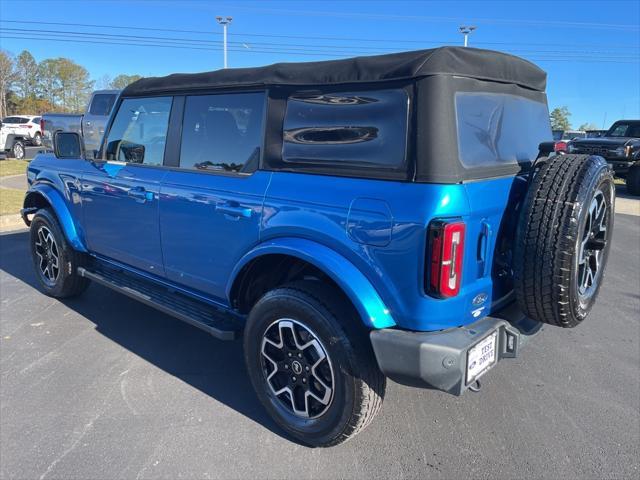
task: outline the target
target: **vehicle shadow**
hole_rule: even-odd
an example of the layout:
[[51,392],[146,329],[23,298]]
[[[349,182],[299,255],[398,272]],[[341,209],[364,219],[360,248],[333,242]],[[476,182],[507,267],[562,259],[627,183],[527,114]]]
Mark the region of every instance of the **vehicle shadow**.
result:
[[[278,427],[268,415],[256,397],[245,368],[241,341],[228,342],[220,341],[200,330],[164,314],[100,285],[92,284],[84,294],[77,298],[62,300],[64,304],[94,324],[97,331],[141,358],[251,419],[276,434],[290,441],[298,443]],[[28,230],[0,235],[0,269],[17,279],[33,287],[38,288],[28,248]]]

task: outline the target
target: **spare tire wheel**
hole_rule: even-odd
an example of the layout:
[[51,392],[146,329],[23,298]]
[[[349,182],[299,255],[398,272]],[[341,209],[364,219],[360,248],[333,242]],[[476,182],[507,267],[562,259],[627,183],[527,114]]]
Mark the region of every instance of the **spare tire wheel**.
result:
[[541,322],[566,328],[575,327],[585,319],[595,302],[603,277],[611,242],[613,222],[615,190],[612,173],[606,161],[599,156],[576,155],[569,154],[550,157],[534,176],[524,201],[518,222],[514,252],[514,286],[518,302],[525,313],[530,317]]

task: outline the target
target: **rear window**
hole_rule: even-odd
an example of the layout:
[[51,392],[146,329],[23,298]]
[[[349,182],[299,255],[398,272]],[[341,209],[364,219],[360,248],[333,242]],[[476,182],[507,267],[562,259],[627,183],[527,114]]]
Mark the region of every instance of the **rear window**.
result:
[[456,96],[456,109],[459,156],[464,167],[470,169],[529,163],[538,156],[539,143],[552,139],[547,104],[515,95],[503,94],[459,92]]
[[402,88],[370,91],[331,93],[308,95],[293,95],[288,99],[284,122],[282,160],[286,163],[320,167],[397,169],[405,163],[407,136],[408,95]]
[[89,113],[93,115],[107,116],[109,115],[114,104],[117,96],[116,94],[95,94],[90,106]]
[[8,124],[21,124],[28,123],[30,119],[23,117],[19,117],[13,116],[15,117],[7,117],[1,122]]

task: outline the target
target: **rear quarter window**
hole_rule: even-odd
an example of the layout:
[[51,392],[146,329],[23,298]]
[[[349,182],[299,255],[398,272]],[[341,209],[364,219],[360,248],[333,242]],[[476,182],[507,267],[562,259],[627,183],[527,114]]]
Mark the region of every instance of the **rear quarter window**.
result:
[[547,104],[515,95],[505,94],[458,92],[455,97],[459,156],[464,167],[468,169],[476,169],[509,165],[527,164],[537,157],[540,142],[552,140]]
[[282,158],[284,163],[335,169],[346,168],[397,169],[405,164],[407,137],[408,96],[403,89],[389,89],[372,91],[329,93],[306,95],[292,95],[287,102],[284,124]]

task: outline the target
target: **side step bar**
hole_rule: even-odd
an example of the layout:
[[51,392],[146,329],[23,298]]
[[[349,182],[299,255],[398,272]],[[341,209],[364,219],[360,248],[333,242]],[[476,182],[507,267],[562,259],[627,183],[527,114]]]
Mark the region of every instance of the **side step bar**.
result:
[[107,287],[201,329],[222,340],[233,340],[239,337],[242,331],[242,319],[230,312],[223,312],[212,306],[188,297],[179,293],[128,273],[109,268],[97,268],[94,272],[82,267],[78,267],[77,273],[81,276]]

